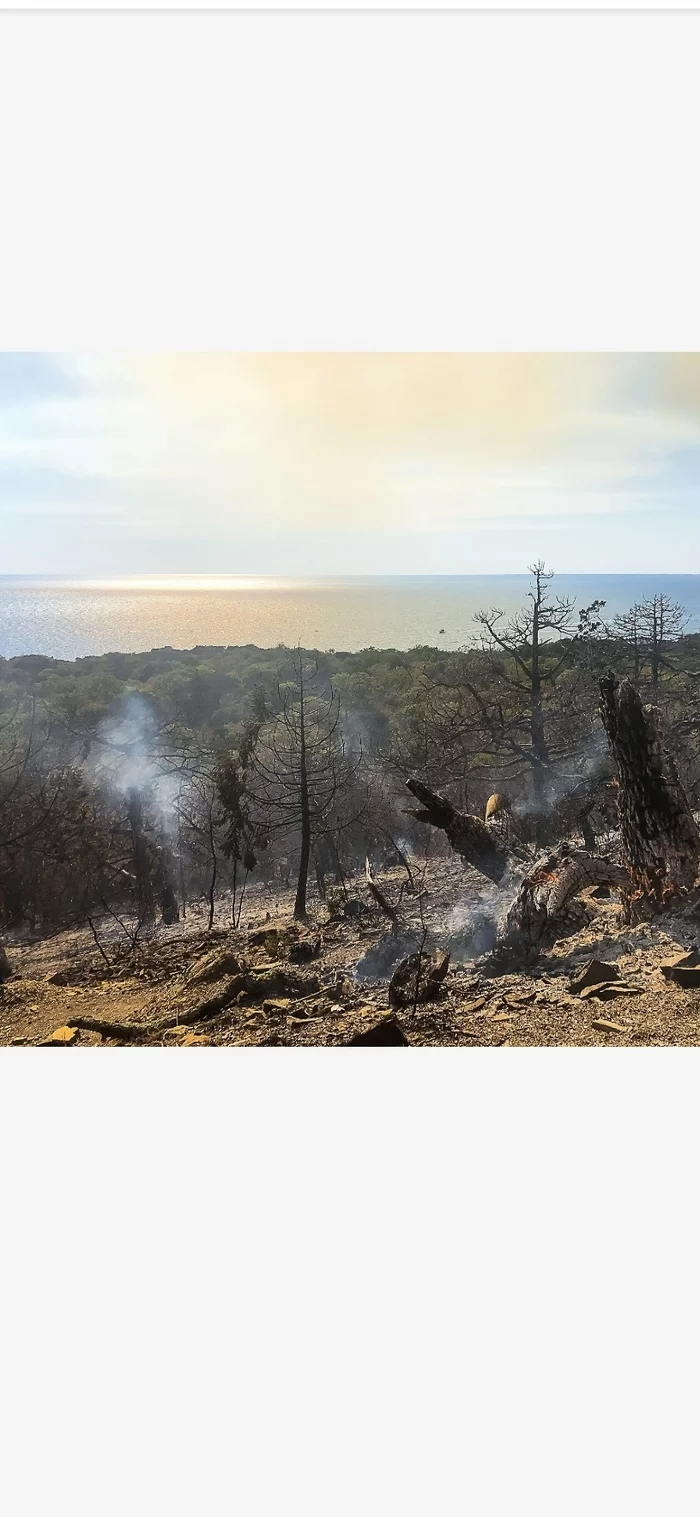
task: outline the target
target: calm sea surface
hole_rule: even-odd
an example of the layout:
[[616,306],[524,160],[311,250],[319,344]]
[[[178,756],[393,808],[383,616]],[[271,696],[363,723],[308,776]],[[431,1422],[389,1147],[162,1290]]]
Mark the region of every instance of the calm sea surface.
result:
[[[504,576],[379,577],[334,579],[278,579],[202,576],[82,581],[59,578],[0,577],[0,655],[8,657],[35,652],[65,659],[113,651],[144,651],[163,646],[189,648],[199,645],[292,645],[353,651],[369,646],[408,649],[419,644],[456,648],[475,639],[474,612],[497,605],[509,614],[522,604],[528,590],[528,576]],[[582,606],[597,598],[606,600],[606,615],[614,615],[645,595],[663,591],[682,604],[689,614],[689,630],[700,630],[700,575],[557,575],[553,588],[560,594],[574,597]]]

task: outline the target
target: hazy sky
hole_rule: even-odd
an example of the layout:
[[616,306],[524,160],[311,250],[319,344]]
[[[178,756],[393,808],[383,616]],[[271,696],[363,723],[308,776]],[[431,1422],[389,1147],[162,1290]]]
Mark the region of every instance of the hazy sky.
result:
[[292,354],[58,355],[0,354],[0,573],[120,574],[201,572],[283,574],[521,572],[534,557],[543,557],[559,572],[700,572],[700,355],[512,355]]

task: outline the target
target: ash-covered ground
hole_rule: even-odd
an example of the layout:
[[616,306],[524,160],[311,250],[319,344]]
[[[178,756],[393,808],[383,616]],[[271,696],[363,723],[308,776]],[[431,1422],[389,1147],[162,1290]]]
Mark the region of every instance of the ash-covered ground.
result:
[[[398,961],[418,949],[450,951],[450,970],[432,1000],[393,1009],[396,1022],[408,1046],[689,1045],[700,1043],[700,989],[669,982],[659,966],[697,945],[700,921],[665,916],[654,923],[629,928],[622,923],[619,899],[590,892],[580,900],[578,928],[545,947],[536,963],[504,973],[488,956],[499,918],[515,892],[508,886],[496,891],[454,857],[440,857],[416,871],[417,890],[410,891],[404,869],[386,870],[376,879],[398,913],[399,927],[394,931],[359,879],[348,884],[349,901],[314,902],[302,928],[292,922],[293,892],[257,886],[249,892],[240,929],[227,925],[223,900],[213,932],[205,931],[204,907],[188,910],[185,920],[170,928],[158,927],[131,949],[127,936],[114,921],[96,923],[100,947],[88,929],[65,932],[45,940],[6,944],[13,975],[0,988],[0,1043],[19,1046],[343,1046],[389,1017],[389,979]],[[615,987],[601,992],[576,987],[576,978],[592,959],[607,965]]]

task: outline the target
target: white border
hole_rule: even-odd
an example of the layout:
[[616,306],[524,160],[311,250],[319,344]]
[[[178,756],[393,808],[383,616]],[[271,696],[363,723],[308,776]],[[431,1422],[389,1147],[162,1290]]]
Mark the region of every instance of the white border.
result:
[[700,14],[686,13],[346,13],[2,14],[0,18],[0,126],[5,152],[0,280],[0,339],[5,348],[561,349],[627,350],[700,347],[695,146],[700,128],[697,82]]
[[[693,1052],[499,1051],[376,1053],[363,1062],[339,1051],[166,1054],[0,1051],[0,1201],[3,1223],[0,1496],[11,1517],[240,1516],[537,1517],[695,1516],[697,1309],[697,1055]],[[3,347],[675,348],[700,346],[696,201],[700,16],[676,14],[92,15],[0,15],[0,127],[4,144],[0,327]]]

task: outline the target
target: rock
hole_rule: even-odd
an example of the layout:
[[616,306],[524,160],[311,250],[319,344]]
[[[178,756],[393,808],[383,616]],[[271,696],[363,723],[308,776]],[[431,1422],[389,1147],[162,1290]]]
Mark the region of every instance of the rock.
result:
[[38,1046],[42,1047],[57,1046],[70,1046],[77,1042],[79,1034],[78,1029],[66,1026],[60,1026],[46,1039],[41,1042]]
[[307,962],[318,957],[321,952],[322,944],[320,938],[306,938],[298,941],[290,946],[288,955],[290,963],[294,964]]
[[189,977],[189,983],[207,983],[228,976],[232,976],[241,972],[241,965],[239,959],[229,950],[215,952],[206,956]]
[[447,975],[450,959],[449,952],[438,950],[434,954],[415,953],[403,960],[395,969],[389,984],[389,1007],[399,1006],[404,1008],[435,998]]
[[65,970],[59,970],[46,977],[46,983],[58,986],[67,986],[69,983],[69,973]]
[[263,1003],[263,1011],[267,1013],[273,1013],[284,1014],[297,1004],[288,998],[282,998],[280,999],[266,999]]
[[485,995],[475,1000],[464,1004],[459,1009],[462,1014],[472,1014],[482,1009],[488,1002],[489,998]]
[[679,987],[686,988],[700,987],[700,966],[691,966],[675,965],[665,975],[666,979],[678,985]]
[[299,928],[296,922],[287,922],[283,921],[273,922],[268,911],[264,927],[248,927],[248,941],[252,948],[260,948],[267,943],[267,939],[279,938],[279,934],[287,933],[294,938],[299,935]]
[[295,996],[300,997],[317,992],[320,988],[317,976],[304,975],[292,968],[284,970],[281,966],[272,970],[266,967],[264,971],[251,973],[246,978],[244,987],[251,997],[258,999],[263,998],[274,998],[282,996]]
[[662,962],[659,966],[662,974],[666,980],[687,988],[700,985],[700,955],[694,947],[689,951],[675,956]]
[[580,993],[592,987],[620,979],[620,972],[616,965],[603,962],[593,957],[577,975],[570,980],[570,987],[573,992]]
[[275,922],[270,921],[264,928],[249,930],[248,940],[250,947],[263,947],[271,960],[276,960],[280,958],[289,958],[301,936],[301,929],[298,924],[287,920]]
[[373,1027],[364,1032],[355,1035],[346,1046],[408,1046],[408,1040],[394,1015],[385,1018]]
[[603,983],[586,987],[580,994],[580,999],[586,1000],[597,999],[605,1001],[613,1000],[620,997],[640,995],[643,991],[639,988],[622,981]]
[[19,1036],[11,1039],[10,1046],[26,1046],[28,1042],[27,1037],[23,1037]]
[[188,1032],[182,1041],[180,1046],[185,1047],[200,1045],[210,1045],[210,1039],[206,1036],[192,1032]]
[[623,1033],[629,1031],[629,1027],[619,1023],[601,1018],[593,1019],[592,1026],[595,1030]]

